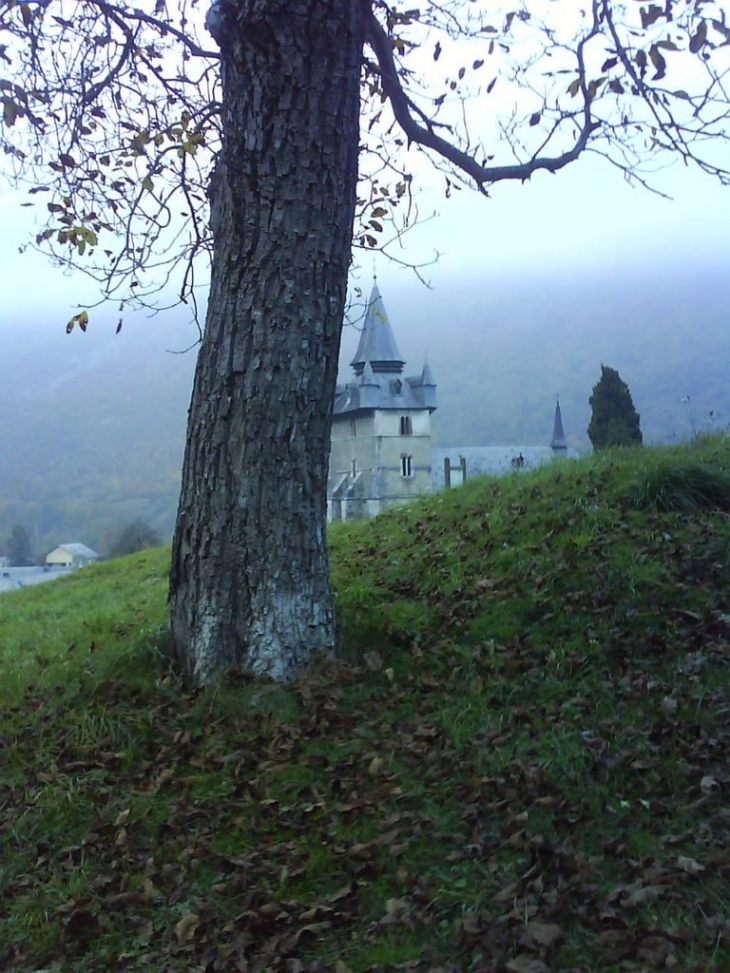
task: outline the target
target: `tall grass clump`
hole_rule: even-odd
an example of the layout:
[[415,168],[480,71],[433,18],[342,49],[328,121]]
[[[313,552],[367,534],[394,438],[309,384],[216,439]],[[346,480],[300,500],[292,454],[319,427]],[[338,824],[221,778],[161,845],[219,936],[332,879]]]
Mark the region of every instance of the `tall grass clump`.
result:
[[687,513],[707,510],[730,511],[730,477],[723,472],[704,463],[661,460],[651,464],[640,472],[626,495],[627,504],[634,509],[678,513]]

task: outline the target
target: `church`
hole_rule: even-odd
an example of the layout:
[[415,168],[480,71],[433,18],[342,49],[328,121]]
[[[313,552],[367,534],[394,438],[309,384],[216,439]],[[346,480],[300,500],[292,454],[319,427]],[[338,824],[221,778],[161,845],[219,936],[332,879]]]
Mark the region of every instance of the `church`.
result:
[[337,521],[371,517],[422,494],[458,485],[476,475],[496,475],[535,467],[559,458],[577,456],[576,451],[567,445],[559,402],[556,407],[550,446],[519,446],[431,448],[431,416],[437,407],[436,386],[427,359],[418,375],[404,376],[405,361],[399,351],[376,281],[369,299],[357,350],[350,364],[354,373],[352,381],[337,386],[334,403],[327,499],[329,521]]

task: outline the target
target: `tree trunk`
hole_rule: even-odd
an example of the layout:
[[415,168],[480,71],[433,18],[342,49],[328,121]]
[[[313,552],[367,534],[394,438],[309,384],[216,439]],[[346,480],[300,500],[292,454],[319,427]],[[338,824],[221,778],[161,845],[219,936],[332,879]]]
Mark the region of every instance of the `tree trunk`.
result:
[[326,494],[331,418],[351,246],[357,177],[359,88],[365,17],[370,0],[239,0],[219,5],[226,18],[217,38],[221,45],[223,147],[210,186],[214,248],[211,288],[204,336],[199,353],[189,416],[181,495],[173,545],[170,591],[170,617],[174,650],[198,685],[230,666],[282,681],[291,679],[317,649],[331,654],[336,644],[326,545]]

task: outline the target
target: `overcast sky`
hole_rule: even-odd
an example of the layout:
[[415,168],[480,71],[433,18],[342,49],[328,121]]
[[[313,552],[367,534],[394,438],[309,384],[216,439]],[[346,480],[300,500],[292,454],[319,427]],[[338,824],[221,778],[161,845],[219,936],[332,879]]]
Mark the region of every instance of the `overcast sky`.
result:
[[[700,173],[678,165],[658,173],[654,183],[675,198],[668,200],[631,186],[607,163],[595,157],[579,161],[555,175],[538,172],[528,184],[501,184],[494,187],[491,200],[464,189],[446,200],[439,179],[422,187],[417,199],[422,219],[437,210],[438,215],[409,232],[396,252],[407,262],[428,262],[439,252],[439,260],[421,271],[434,288],[434,300],[438,300],[439,287],[462,277],[491,284],[517,277],[527,286],[545,276],[566,281],[598,271],[622,278],[661,268],[674,275],[676,268],[709,267],[730,277],[730,191]],[[5,193],[0,200],[0,264],[4,283],[1,321],[6,325],[63,322],[73,313],[77,302],[94,299],[94,285],[79,274],[70,276],[31,250],[19,255],[18,248],[30,231],[28,211],[19,208],[20,193]],[[376,266],[382,291],[420,286],[413,274],[361,250],[356,255],[358,281],[368,290]],[[109,308],[103,319],[116,321],[116,306]]]
[[[442,178],[423,162],[423,154],[411,149],[408,167],[417,173],[416,200],[423,222],[408,233],[394,252],[406,263],[430,263],[439,254],[438,262],[422,268],[422,276],[433,285],[433,301],[439,301],[439,290],[456,279],[481,280],[487,287],[517,279],[526,287],[546,276],[555,282],[598,272],[621,278],[661,269],[674,276],[678,269],[709,267],[730,277],[730,189],[679,163],[657,172],[651,183],[674,198],[668,200],[626,183],[621,172],[590,152],[555,175],[538,171],[528,184],[508,183],[494,185],[489,200],[466,188],[445,199]],[[0,192],[0,264],[4,286],[0,324],[65,323],[81,302],[92,302],[97,295],[94,285],[81,275],[68,275],[31,250],[20,256],[17,249],[33,232],[31,210],[20,208],[23,192]],[[357,281],[368,292],[375,267],[387,302],[387,291],[421,287],[413,273],[359,250],[355,255]],[[451,48],[435,64],[432,36],[415,51],[416,65],[440,91],[459,63],[471,63],[461,55],[450,65]],[[476,131],[482,124],[493,129],[495,108],[507,112],[516,93],[502,77],[488,101],[473,102]],[[530,10],[535,17],[541,8],[553,26],[570,31],[583,5],[562,0],[560,5],[533,0]],[[113,329],[118,316],[115,304],[104,313],[95,312],[92,322],[106,320]],[[673,84],[684,76],[673,69]],[[486,8],[492,17],[494,2]],[[38,210],[45,211],[41,196]],[[493,144],[493,130],[487,144]]]
[[[426,214],[437,208],[440,216],[410,233],[404,241],[403,257],[407,260],[429,259],[437,249],[442,254],[437,264],[422,271],[435,284],[459,277],[494,279],[518,276],[526,282],[545,276],[570,278],[600,270],[621,276],[638,274],[641,268],[671,268],[710,265],[730,271],[730,187],[722,187],[703,174],[678,165],[657,174],[654,183],[674,198],[667,200],[640,187],[631,187],[609,163],[597,157],[588,157],[555,174],[539,173],[527,184],[508,183],[495,186],[488,201],[466,190],[447,200],[437,186],[422,195],[421,212]],[[380,261],[377,272],[389,282],[405,275]],[[367,277],[369,259],[358,254],[360,264]]]

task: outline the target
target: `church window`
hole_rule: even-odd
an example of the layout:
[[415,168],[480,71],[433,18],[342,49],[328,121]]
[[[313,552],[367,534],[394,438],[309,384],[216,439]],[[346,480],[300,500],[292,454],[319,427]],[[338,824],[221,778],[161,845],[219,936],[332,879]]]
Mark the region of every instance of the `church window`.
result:
[[412,477],[413,473],[412,456],[404,453],[401,457],[401,475],[404,477]]
[[405,415],[400,417],[400,435],[411,435],[413,431],[412,426],[412,421],[411,416]]
[[355,438],[357,434],[357,424],[355,419],[350,419],[350,434],[352,438]]
[[354,478],[357,474],[357,461],[354,457],[351,461],[351,473]]

